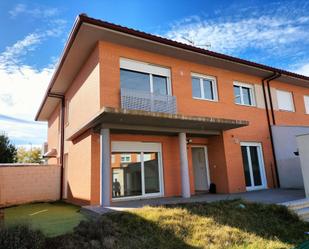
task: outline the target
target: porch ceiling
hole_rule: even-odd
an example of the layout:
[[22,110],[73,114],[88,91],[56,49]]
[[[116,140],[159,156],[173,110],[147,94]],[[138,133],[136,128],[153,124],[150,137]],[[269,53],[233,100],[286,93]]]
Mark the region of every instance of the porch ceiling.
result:
[[101,111],[88,122],[67,137],[66,140],[73,140],[88,130],[93,129],[99,131],[100,128],[110,128],[116,130],[129,130],[168,133],[188,132],[187,133],[206,135],[214,134],[218,135],[222,131],[241,127],[249,125],[249,121],[219,118],[196,116],[188,116],[180,114],[174,114],[151,112],[136,110],[130,110],[118,108],[107,107],[103,107]]

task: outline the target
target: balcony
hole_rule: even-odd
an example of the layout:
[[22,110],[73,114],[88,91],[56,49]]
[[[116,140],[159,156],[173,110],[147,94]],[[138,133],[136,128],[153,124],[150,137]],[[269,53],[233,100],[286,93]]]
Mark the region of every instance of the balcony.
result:
[[154,112],[158,112],[175,114],[177,113],[176,100],[176,96],[165,95],[161,95],[148,92],[130,89],[121,88],[121,108],[125,109],[136,110],[140,110]]

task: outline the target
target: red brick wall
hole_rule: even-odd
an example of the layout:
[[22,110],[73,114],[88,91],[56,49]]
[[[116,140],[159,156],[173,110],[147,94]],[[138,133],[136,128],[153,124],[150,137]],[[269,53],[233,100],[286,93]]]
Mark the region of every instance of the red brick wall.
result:
[[[120,76],[119,61],[121,57],[147,62],[171,68],[171,78],[173,95],[177,97],[177,105],[179,113],[187,115],[205,116],[245,120],[249,121],[249,126],[228,131],[223,133],[223,143],[221,140],[224,150],[222,153],[215,153],[218,158],[216,158],[209,152],[211,160],[216,163],[210,165],[211,171],[214,171],[213,166],[219,161],[221,166],[225,163],[222,157],[225,158],[226,168],[219,181],[217,173],[213,173],[216,175],[216,180],[220,182],[218,189],[223,192],[238,192],[245,191],[245,186],[242,159],[240,151],[240,142],[249,141],[262,143],[263,149],[267,180],[269,188],[273,186],[274,176],[272,172],[273,160],[265,109],[255,107],[238,105],[234,103],[233,81],[237,81],[261,85],[261,79],[257,77],[194,63],[152,53],[105,42],[100,42],[100,71],[102,76],[101,81],[100,102],[102,106],[120,107]],[[217,80],[217,84],[219,101],[215,102],[192,99],[191,74],[193,72],[208,75],[215,76]],[[220,144],[218,140],[211,138],[216,143],[215,147]],[[192,172],[190,172],[190,177],[192,182]],[[209,143],[210,148],[213,146]]]

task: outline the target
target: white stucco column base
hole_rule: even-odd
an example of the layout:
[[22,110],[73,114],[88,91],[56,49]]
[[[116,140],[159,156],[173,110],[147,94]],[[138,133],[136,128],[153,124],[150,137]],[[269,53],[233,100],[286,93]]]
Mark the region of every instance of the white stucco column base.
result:
[[190,196],[190,185],[189,174],[188,165],[187,148],[186,133],[179,133],[179,139],[180,155],[181,173],[182,193],[182,197],[185,198],[189,198]]
[[110,175],[111,170],[110,159],[111,155],[110,154],[111,150],[110,149],[110,130],[108,129],[101,129],[100,136],[100,141],[101,157],[100,155],[101,160],[100,164],[101,177],[100,181],[101,193],[100,200],[101,206],[110,206],[110,186],[111,182]]

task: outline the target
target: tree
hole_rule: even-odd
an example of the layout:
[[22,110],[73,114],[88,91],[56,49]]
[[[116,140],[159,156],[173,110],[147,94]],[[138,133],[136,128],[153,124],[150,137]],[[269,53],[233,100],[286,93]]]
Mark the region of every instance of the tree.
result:
[[11,142],[6,134],[0,134],[0,163],[12,163],[16,162],[16,156],[17,150],[16,148]]
[[19,147],[17,151],[17,162],[20,163],[40,163],[42,160],[42,156],[41,149],[36,147],[37,148],[32,148],[27,150],[27,149],[23,147]]

